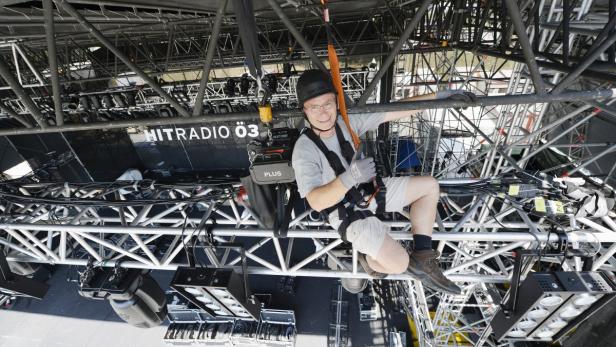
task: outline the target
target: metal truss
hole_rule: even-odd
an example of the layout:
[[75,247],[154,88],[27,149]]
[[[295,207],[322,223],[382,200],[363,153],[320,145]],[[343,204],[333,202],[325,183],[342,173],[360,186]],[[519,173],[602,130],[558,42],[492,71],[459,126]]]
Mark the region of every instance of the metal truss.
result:
[[[81,117],[106,115],[109,119],[123,119],[137,113],[149,112],[156,116],[162,112],[167,112],[166,116],[172,116],[177,113],[169,107],[169,103],[149,87],[139,88],[129,86],[69,95],[71,102],[64,102],[62,110],[68,118],[77,120]],[[203,100],[207,107],[205,112],[218,114],[245,111],[258,102],[254,86],[252,82],[246,96],[241,95],[239,86],[235,87],[233,97],[227,90],[227,80],[216,80],[208,83],[205,91]],[[297,104],[295,87],[299,76],[293,75],[288,78],[278,77],[277,90],[272,96],[272,103],[276,109],[295,109]],[[341,73],[343,87],[346,93],[353,99],[359,98],[369,81],[369,71],[355,71]],[[187,107],[193,108],[196,100],[199,84],[195,83],[174,85],[162,85],[163,90],[177,99]],[[25,104],[19,99],[8,99],[3,102],[19,115],[27,115],[29,111]],[[53,101],[46,97],[33,97],[32,101],[43,110],[49,113],[53,113]]]
[[[614,185],[616,164],[598,177],[598,161],[616,150],[612,143],[587,142],[587,133],[591,119],[616,116],[613,95],[594,99],[549,101],[568,92],[615,88],[615,9],[591,1],[462,1],[378,1],[373,8],[343,9],[345,2],[332,10],[337,52],[348,68],[343,82],[350,97],[361,104],[393,101],[444,89],[464,89],[488,100],[493,97],[532,96],[505,104],[458,104],[455,108],[433,107],[390,126],[385,134],[394,175],[429,174],[441,179],[486,179],[524,170],[552,175],[584,176],[589,183]],[[215,111],[244,112],[254,98],[252,89],[247,97],[228,97],[224,90],[225,80],[210,78],[210,70],[241,66],[245,61],[233,16],[197,3],[192,10],[117,2],[117,8],[80,6],[87,0],[60,2],[51,11],[28,3],[0,9],[0,60],[7,68],[0,82],[2,115],[20,121],[13,133],[73,130],[93,118],[78,116],[90,112],[97,122],[87,124],[94,129],[113,125],[114,114],[143,112],[142,124],[160,122],[162,109],[173,117],[192,110],[199,99]],[[273,231],[259,225],[247,204],[237,198],[238,184],[205,184],[194,186],[141,186],[129,187],[64,184],[24,184],[12,188],[15,195],[31,196],[31,200],[3,200],[0,241],[11,261],[74,265],[87,265],[89,259],[100,265],[172,270],[187,263],[186,254],[196,250],[205,266],[238,267],[240,255],[207,247],[208,233],[218,242],[242,241],[246,245],[251,274],[367,278],[356,263],[356,251],[339,251],[343,243],[322,219],[308,210],[293,216],[288,239],[275,238]],[[464,199],[443,193],[435,233],[446,274],[465,287],[462,296],[451,296],[430,292],[405,275],[392,276],[408,294],[408,307],[424,346],[473,345],[500,345],[491,339],[489,322],[495,313],[503,290],[499,285],[510,281],[513,250],[538,248],[559,239],[550,229],[555,223],[547,218],[536,218],[487,193]],[[271,7],[258,8],[259,45],[264,63],[273,65],[276,73],[282,64],[295,64],[300,68],[318,66],[326,55],[323,29],[317,8],[300,1],[294,8],[282,8],[282,16]],[[593,219],[572,216],[558,222],[567,233],[571,247],[596,250],[594,269],[615,271],[616,215]],[[273,101],[292,109],[296,76],[279,80],[279,91]],[[407,242],[411,225],[398,215],[386,220],[395,239]],[[135,87],[109,89],[108,81],[119,84],[144,76],[158,77],[174,85],[155,80]],[[580,259],[543,258],[539,265],[560,264],[566,269],[581,270]],[[406,165],[398,149],[413,139],[416,166]],[[135,105],[120,106],[112,95],[135,92]],[[78,96],[100,97],[101,107],[86,110]],[[330,270],[317,265],[322,256],[331,257],[343,270]],[[378,71],[355,71],[375,59]],[[95,27],[108,41],[106,45],[88,32]],[[55,35],[43,30],[45,21],[54,23]],[[55,70],[47,52],[57,49]],[[202,100],[199,96],[199,77],[206,82]],[[397,109],[416,109],[420,103],[407,103]],[[211,68],[203,69],[203,56],[210,56]],[[221,23],[218,35],[213,30],[217,18]],[[373,110],[394,105],[367,105]],[[341,254],[353,260],[349,269]],[[305,254],[305,243],[316,249]],[[473,319],[462,312],[475,311]],[[192,77],[172,79],[182,73]],[[189,121],[180,117],[164,121]],[[125,67],[122,57],[134,65]],[[62,95],[58,102],[49,96]]]
[[[197,253],[197,265],[239,269],[239,252],[217,249],[214,243],[241,242],[245,246],[249,273],[267,275],[369,278],[358,266],[355,251],[339,252],[346,247],[337,234],[318,216],[308,210],[292,216],[288,238],[275,238],[272,230],[262,228],[253,216],[252,210],[242,199],[237,184],[226,183],[194,186],[164,185],[143,181],[108,184],[29,184],[4,186],[5,202],[1,205],[0,240],[9,261],[85,266],[92,260],[95,265],[170,270],[187,265],[186,255]],[[472,342],[484,330],[499,304],[487,291],[491,286],[510,281],[513,264],[511,260],[513,251],[537,248],[559,240],[558,235],[546,232],[551,227],[546,220],[532,221],[524,211],[514,210],[520,218],[507,217],[507,211],[481,216],[478,202],[456,205],[456,197],[444,195],[440,211],[455,205],[459,211],[454,214],[441,214],[433,239],[440,242],[447,276],[464,286],[464,293],[460,297],[429,292],[406,275],[390,275],[390,279],[407,280],[409,307],[427,346],[451,345],[458,338]],[[572,217],[567,235],[572,247],[595,248],[598,256],[594,268],[615,271],[616,261],[612,256],[616,251],[616,227],[615,216],[594,220]],[[391,227],[393,237],[403,242],[412,238],[408,220],[391,219],[385,222]],[[319,265],[317,260],[329,256],[343,270],[331,270]],[[483,318],[472,322],[461,311],[468,307],[475,307]],[[427,294],[439,298],[435,316],[430,318]],[[352,262],[349,269],[342,260],[342,254]],[[579,270],[581,265],[573,260],[569,266]],[[315,249],[306,253],[307,245]]]

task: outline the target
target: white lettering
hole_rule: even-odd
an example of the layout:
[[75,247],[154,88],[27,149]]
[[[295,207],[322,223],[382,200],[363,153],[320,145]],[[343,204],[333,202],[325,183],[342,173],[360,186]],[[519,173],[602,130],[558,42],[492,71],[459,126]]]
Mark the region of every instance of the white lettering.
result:
[[277,177],[282,176],[282,172],[280,171],[277,171],[273,172],[264,172],[264,176],[269,177]]
[[248,134],[248,136],[253,137],[257,137],[259,134],[258,130],[258,126],[253,124],[249,124],[248,127],[250,131]]
[[144,130],[145,141],[149,142],[183,140],[205,140],[213,138],[216,139],[226,139],[234,135],[237,138],[241,138],[250,137],[254,138],[259,136],[259,129],[258,125],[252,124],[240,125],[233,127],[225,126],[225,125],[209,127],[200,127],[200,133],[193,127],[187,128],[168,128],[148,129]]
[[163,132],[165,132],[169,141],[172,141],[173,139],[171,135],[171,134],[173,131],[173,129],[162,129]]
[[153,130],[144,130],[145,137],[145,141],[151,142],[153,141],[157,141],[157,138],[155,129],[151,129]]
[[235,128],[235,133],[236,137],[242,138],[246,137],[247,133],[246,127],[242,126],[238,126],[236,127]]
[[186,140],[186,130],[182,128],[176,128],[176,135],[178,139],[178,140],[182,139]]
[[[211,137],[211,133],[210,129],[209,129],[205,127],[201,127],[201,139],[204,140],[209,139]],[[207,131],[207,137],[204,132],[204,131]]]
[[[228,138],[230,134],[229,128],[226,126],[222,126],[218,128],[218,133],[221,138]],[[224,131],[225,134],[223,134],[223,129]]]
[[195,129],[193,128],[190,129],[190,134],[189,139],[192,140],[194,136],[195,139],[199,139],[199,137]]

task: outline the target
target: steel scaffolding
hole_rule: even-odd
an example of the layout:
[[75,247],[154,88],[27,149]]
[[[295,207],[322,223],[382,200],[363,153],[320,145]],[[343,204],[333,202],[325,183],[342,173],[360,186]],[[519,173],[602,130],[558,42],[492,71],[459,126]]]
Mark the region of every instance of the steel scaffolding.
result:
[[[349,113],[424,110],[394,124],[376,136],[387,139],[387,153],[394,175],[428,174],[448,184],[461,185],[523,171],[557,176],[575,176],[609,190],[616,180],[616,164],[600,165],[616,151],[613,141],[588,141],[595,120],[614,123],[616,94],[616,14],[613,4],[589,0],[495,1],[448,0],[404,1],[367,2],[332,1],[330,5],[336,50],[342,63],[344,90],[356,104]],[[237,87],[229,94],[228,80],[241,78],[245,58],[234,14],[225,10],[224,1],[207,4],[175,0],[164,6],[114,0],[113,7],[90,0],[37,2],[14,1],[0,9],[0,136],[10,136],[102,129],[127,129],[162,125],[257,120],[255,87],[251,84],[245,96]],[[171,270],[184,265],[193,254],[204,265],[239,269],[240,257],[237,251],[216,249],[216,243],[243,241],[251,274],[348,278],[368,278],[357,265],[357,255],[320,216],[310,210],[294,211],[287,239],[275,237],[274,231],[260,225],[250,204],[242,198],[238,179],[221,182],[208,181],[191,184],[163,184],[151,181],[79,184],[71,182],[41,183],[3,182],[0,204],[0,244],[9,261],[84,266],[92,259],[96,265]],[[488,191],[461,196],[443,190],[434,234],[446,274],[464,288],[463,295],[454,296],[431,292],[406,275],[390,275],[407,295],[408,314],[416,324],[421,346],[504,345],[492,339],[489,324],[505,292],[501,285],[511,280],[514,251],[544,247],[561,239],[551,231],[556,224],[567,235],[570,248],[594,250],[594,269],[616,271],[616,213],[596,218],[575,216],[572,212],[557,221],[528,213]],[[296,71],[322,66],[327,55],[325,34],[318,7],[309,2],[269,1],[255,10],[262,62],[278,81],[273,100],[277,121],[298,117],[295,96]],[[461,89],[477,94],[477,101],[436,100],[402,101],[408,97],[449,89]],[[394,238],[408,245],[412,227],[402,214],[387,217]],[[581,270],[580,258],[544,257],[538,265],[562,264],[563,269]],[[343,270],[332,270],[318,264],[327,256]],[[462,312],[475,311],[474,320]]]

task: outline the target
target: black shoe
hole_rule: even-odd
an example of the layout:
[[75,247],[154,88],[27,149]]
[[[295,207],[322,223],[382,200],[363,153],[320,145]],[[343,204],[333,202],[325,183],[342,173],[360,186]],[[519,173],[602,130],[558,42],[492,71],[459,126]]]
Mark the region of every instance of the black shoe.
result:
[[360,264],[366,273],[375,279],[383,279],[388,276],[387,275],[387,274],[376,271],[370,268],[366,258],[366,255],[362,253],[358,253],[358,260]]
[[461,288],[444,276],[439,266],[438,257],[440,256],[438,252],[433,250],[422,250],[420,251],[412,251],[409,256],[409,263],[408,270],[409,274],[422,282],[422,283],[430,288],[450,294],[458,295],[462,292]]

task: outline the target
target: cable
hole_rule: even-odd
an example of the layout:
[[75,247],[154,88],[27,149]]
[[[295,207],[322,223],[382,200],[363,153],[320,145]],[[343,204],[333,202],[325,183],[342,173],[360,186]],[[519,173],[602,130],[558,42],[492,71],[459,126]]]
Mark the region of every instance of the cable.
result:
[[181,232],[181,238],[183,247],[186,254],[187,260],[189,267],[193,267],[193,264],[191,264],[190,255],[186,246],[184,235],[185,230],[186,228],[188,217],[188,213],[186,213],[183,224]]

